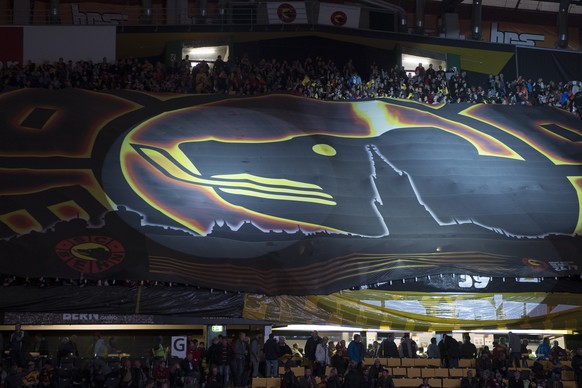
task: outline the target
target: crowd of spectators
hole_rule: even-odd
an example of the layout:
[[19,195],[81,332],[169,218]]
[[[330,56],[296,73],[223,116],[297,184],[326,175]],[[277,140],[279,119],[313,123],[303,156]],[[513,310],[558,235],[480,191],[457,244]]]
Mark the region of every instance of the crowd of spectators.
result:
[[182,60],[173,62],[167,66],[159,61],[132,59],[123,59],[112,62],[104,58],[101,62],[60,60],[53,63],[0,63],[0,88],[42,87],[51,89],[78,88],[93,90],[108,90],[125,89],[152,92],[193,93],[213,93],[241,96],[255,95],[273,92],[290,92],[296,95],[322,100],[354,100],[389,97],[407,99],[431,104],[468,102],[475,103],[546,105],[561,107],[570,111],[576,111],[574,99],[581,86],[575,81],[566,83],[522,78],[510,81],[504,79],[503,74],[491,75],[485,85],[476,85],[470,81],[465,71],[434,69],[431,63],[426,68],[421,62],[412,72],[398,66],[382,70],[374,63],[367,69],[357,69],[351,59],[342,66],[320,57],[289,61],[275,59],[253,62],[246,56],[223,61],[220,56],[214,61],[193,64],[187,56]]
[[121,280],[107,279],[103,280],[95,279],[90,279],[82,276],[77,279],[73,279],[46,277],[22,277],[5,274],[0,274],[0,287],[23,286],[44,288],[49,287],[73,286],[82,287],[105,286],[103,287],[111,286],[131,288],[138,287],[175,287],[192,286],[184,283],[142,280]]
[[[464,334],[462,343],[445,334],[439,344],[434,337],[425,352],[407,332],[396,341],[393,332],[381,341],[375,341],[366,348],[360,334],[355,334],[352,341],[341,340],[336,343],[325,336],[320,337],[318,331],[313,331],[302,349],[296,343],[289,347],[284,336],[276,338],[272,332],[265,342],[260,331],[248,336],[243,331],[230,336],[218,335],[213,338],[209,347],[192,336],[188,336],[184,357],[172,356],[162,336],[158,336],[147,354],[138,356],[121,353],[115,337],[105,338],[101,332],[95,332],[90,347],[92,354],[88,356],[80,355],[80,342],[76,335],[62,338],[55,355],[39,349],[40,357],[35,358],[27,351],[28,333],[18,323],[10,336],[8,373],[0,362],[0,387],[5,388],[115,388],[119,387],[152,388],[200,388],[251,387],[253,377],[277,378],[271,386],[285,388],[395,388],[394,379],[403,377],[407,368],[388,368],[385,359],[402,359],[433,358],[436,362],[429,367],[460,368],[459,358],[474,366],[460,369],[466,373],[461,381],[461,388],[560,388],[563,371],[570,371],[579,383],[582,376],[582,347],[572,354],[560,347],[556,340],[552,346],[547,338],[540,343],[532,357],[526,357],[527,342],[510,332],[508,337],[498,337],[491,348],[484,346],[479,349],[471,342],[468,334]],[[431,388],[430,379],[424,378],[418,388]]]

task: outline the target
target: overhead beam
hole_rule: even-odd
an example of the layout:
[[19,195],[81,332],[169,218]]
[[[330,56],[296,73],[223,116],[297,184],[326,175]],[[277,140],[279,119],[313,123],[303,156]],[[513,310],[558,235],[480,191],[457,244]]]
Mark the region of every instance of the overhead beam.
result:
[[559,8],[557,24],[558,26],[558,39],[557,46],[560,48],[567,48],[569,39],[568,34],[568,12],[570,4],[570,0],[560,0],[560,4]]

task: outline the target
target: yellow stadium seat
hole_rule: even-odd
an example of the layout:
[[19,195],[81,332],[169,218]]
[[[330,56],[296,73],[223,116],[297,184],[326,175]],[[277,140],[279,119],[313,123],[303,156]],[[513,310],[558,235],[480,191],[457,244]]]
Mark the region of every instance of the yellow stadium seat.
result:
[[296,377],[300,377],[305,375],[305,368],[303,367],[292,367],[291,370],[295,375]]
[[441,366],[441,362],[440,359],[433,358],[431,359],[427,359],[428,363],[428,366],[433,367],[439,367]]
[[389,367],[400,367],[401,365],[401,360],[398,358],[388,358],[384,360],[386,360],[386,364],[385,365]]
[[421,368],[421,375],[423,378],[426,377],[432,378],[430,377],[435,377],[435,372],[434,368]]
[[407,368],[400,367],[396,367],[392,369],[392,375],[396,377],[402,377],[407,376]]
[[446,368],[434,368],[435,376],[435,377],[448,378],[449,376],[449,370]]
[[419,367],[428,367],[429,365],[429,359],[419,358],[413,359],[414,361],[414,366]]
[[565,381],[574,381],[575,379],[575,375],[574,371],[562,371],[562,380]]
[[457,377],[461,378],[466,376],[467,372],[470,369],[466,368],[451,368],[450,370],[449,368],[449,373],[450,377]]
[[415,359],[411,358],[402,358],[401,361],[401,365],[404,367],[413,367],[415,362]]
[[455,378],[443,378],[442,381],[442,388],[460,388],[461,386],[461,379]]
[[279,367],[278,371],[279,373],[279,375],[283,375],[285,372],[284,367]]
[[407,372],[407,377],[412,378],[417,378],[421,377],[421,368],[409,367],[410,368],[406,368]]
[[563,387],[566,388],[577,388],[576,386],[576,382],[574,381],[563,381]]
[[460,359],[459,362],[459,367],[462,368],[470,368],[474,366],[472,362],[474,361],[471,359]]
[[281,384],[281,379],[279,378],[266,378],[266,388],[280,388]]
[[400,379],[394,379],[393,381],[396,388],[407,387],[417,387],[422,383],[422,379],[406,378],[402,378]]
[[429,380],[429,385],[433,388],[442,388],[442,379],[438,378],[432,378],[430,379]]
[[266,382],[266,378],[262,378],[256,377],[252,379],[252,388],[265,388],[267,387]]

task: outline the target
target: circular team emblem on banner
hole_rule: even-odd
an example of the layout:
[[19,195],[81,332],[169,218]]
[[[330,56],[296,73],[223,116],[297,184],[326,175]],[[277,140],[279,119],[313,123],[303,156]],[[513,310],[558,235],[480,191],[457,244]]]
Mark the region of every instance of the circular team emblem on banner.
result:
[[522,263],[535,270],[544,270],[548,268],[549,266],[546,262],[539,260],[526,257],[522,258]]
[[278,17],[282,22],[287,23],[291,23],[295,21],[296,20],[297,12],[295,8],[291,5],[287,3],[282,3],[277,9],[277,13]]
[[346,24],[347,20],[347,15],[345,12],[341,11],[336,11],[331,14],[330,19],[331,23],[336,26],[342,26]]
[[60,241],[55,248],[55,252],[59,258],[63,261],[70,267],[78,272],[90,274],[103,272],[119,264],[124,260],[126,253],[124,246],[118,241],[110,237],[104,236],[86,235],[88,236],[80,236]]

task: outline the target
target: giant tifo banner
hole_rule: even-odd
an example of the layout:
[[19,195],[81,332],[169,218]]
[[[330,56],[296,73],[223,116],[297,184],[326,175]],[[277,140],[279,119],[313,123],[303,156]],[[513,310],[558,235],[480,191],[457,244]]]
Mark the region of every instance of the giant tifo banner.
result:
[[454,104],[435,107],[397,99],[331,103],[286,95],[229,99],[220,96],[156,95],[125,91],[101,93],[72,89],[66,90],[22,89],[0,95],[0,238],[0,272],[23,276],[87,277],[113,279],[153,279],[188,283],[206,287],[271,294],[323,294],[360,285],[444,274],[460,274],[494,277],[553,277],[581,274],[582,261],[582,121],[574,115],[554,108]]

